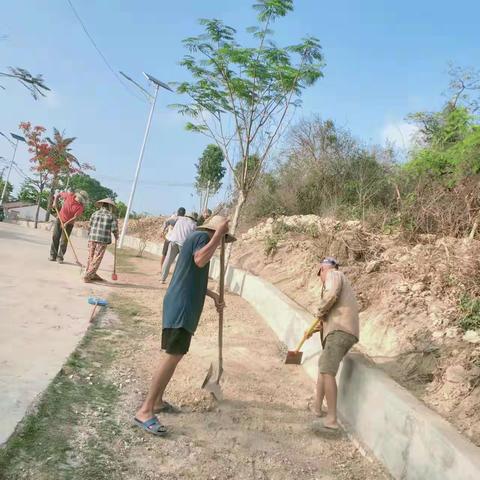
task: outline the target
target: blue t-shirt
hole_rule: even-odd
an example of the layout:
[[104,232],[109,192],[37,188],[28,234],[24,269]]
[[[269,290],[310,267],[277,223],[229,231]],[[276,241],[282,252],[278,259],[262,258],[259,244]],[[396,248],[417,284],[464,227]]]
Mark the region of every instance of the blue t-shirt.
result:
[[195,333],[203,308],[207,289],[209,268],[209,263],[200,269],[194,262],[194,254],[210,242],[210,237],[206,232],[200,231],[194,231],[186,240],[180,252],[172,279],[163,301],[163,328],[183,328],[193,334]]

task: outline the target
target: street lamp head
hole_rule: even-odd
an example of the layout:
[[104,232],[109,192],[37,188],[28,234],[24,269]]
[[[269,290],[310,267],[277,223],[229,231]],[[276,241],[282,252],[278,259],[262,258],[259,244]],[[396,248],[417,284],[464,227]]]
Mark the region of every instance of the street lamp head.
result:
[[150,81],[160,87],[173,92],[173,90],[165,83],[157,79],[151,75],[144,72],[143,71],[144,76]]
[[26,139],[22,136],[12,133],[9,134],[16,140],[19,141],[26,142]]

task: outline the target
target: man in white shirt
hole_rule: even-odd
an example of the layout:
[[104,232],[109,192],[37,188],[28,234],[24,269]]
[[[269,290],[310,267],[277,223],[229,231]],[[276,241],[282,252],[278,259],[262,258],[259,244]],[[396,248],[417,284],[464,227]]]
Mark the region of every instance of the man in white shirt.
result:
[[165,283],[169,273],[171,265],[173,264],[185,241],[190,234],[196,230],[197,224],[194,218],[194,214],[193,212],[181,217],[177,218],[174,228],[167,234],[166,238],[169,242],[167,254],[162,267],[161,282]]
[[186,211],[184,207],[180,207],[174,214],[165,221],[163,228],[162,235],[165,239],[162,251],[161,262],[160,268],[162,269],[168,251],[169,241],[167,237],[167,233],[171,231],[174,227],[178,217],[182,217],[186,215]]

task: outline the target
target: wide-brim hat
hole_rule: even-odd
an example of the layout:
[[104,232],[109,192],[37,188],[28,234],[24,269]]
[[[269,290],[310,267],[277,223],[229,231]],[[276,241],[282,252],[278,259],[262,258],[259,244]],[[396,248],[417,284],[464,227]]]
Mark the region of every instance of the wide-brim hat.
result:
[[116,205],[113,199],[109,198],[105,198],[100,200],[99,199],[96,203],[96,206],[99,206],[103,204],[110,205],[116,208]]
[[[211,217],[203,224],[197,228],[197,230],[204,231],[214,231],[214,232],[218,229],[219,225],[225,221],[225,217],[218,215],[216,215]],[[225,236],[225,243],[231,243],[237,240],[235,237],[228,232]]]
[[76,192],[75,191],[75,196],[79,202],[83,204],[84,206],[87,202],[88,204],[89,197],[87,193],[87,192],[81,190]]

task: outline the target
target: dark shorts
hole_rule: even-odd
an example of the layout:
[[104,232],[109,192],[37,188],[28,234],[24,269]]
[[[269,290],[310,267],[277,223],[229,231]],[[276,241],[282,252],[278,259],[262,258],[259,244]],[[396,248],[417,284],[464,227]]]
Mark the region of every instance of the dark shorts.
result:
[[355,336],[342,331],[337,330],[328,334],[326,338],[324,347],[319,359],[319,372],[325,374],[336,375],[338,371],[340,363],[348,352],[358,340]]
[[166,239],[164,242],[162,252],[162,256],[166,256],[167,254],[170,241]]
[[183,355],[187,353],[189,349],[191,341],[192,335],[190,332],[185,329],[181,328],[166,328],[162,330],[161,348],[166,351],[166,353],[174,355]]

